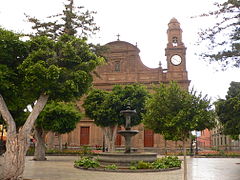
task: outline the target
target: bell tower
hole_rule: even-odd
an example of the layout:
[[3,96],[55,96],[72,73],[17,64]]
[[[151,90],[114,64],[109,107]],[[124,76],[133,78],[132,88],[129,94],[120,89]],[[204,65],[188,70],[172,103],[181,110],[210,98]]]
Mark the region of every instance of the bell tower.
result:
[[186,85],[182,85],[187,88],[188,87],[190,82],[188,78],[186,67],[186,48],[183,42],[182,41],[182,30],[180,26],[180,24],[176,18],[172,18],[169,23],[167,32],[168,40],[167,46],[165,50],[165,54],[167,61],[167,79],[170,81],[174,81],[181,82],[185,84]]

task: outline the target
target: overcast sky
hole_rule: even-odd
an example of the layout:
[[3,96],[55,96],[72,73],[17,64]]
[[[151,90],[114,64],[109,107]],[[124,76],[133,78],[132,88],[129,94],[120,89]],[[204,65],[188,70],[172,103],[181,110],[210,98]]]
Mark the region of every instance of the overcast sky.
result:
[[[213,17],[212,19],[201,18],[193,19],[189,17],[214,9],[213,3],[216,0],[169,0],[165,1],[155,0],[123,0],[119,1],[109,0],[74,0],[76,5],[85,7],[85,9],[97,11],[95,17],[95,21],[101,29],[99,33],[90,40],[93,42],[102,44],[117,40],[117,34],[120,33],[120,40],[129,42],[134,45],[137,43],[140,50],[140,57],[144,64],[149,67],[158,67],[159,61],[166,66],[165,50],[167,42],[167,36],[166,32],[170,19],[174,17],[180,22],[183,33],[183,41],[187,49],[186,62],[187,60],[187,69],[191,83],[191,87],[194,87],[197,91],[208,95],[214,100],[219,97],[224,98],[228,89],[230,81],[240,81],[240,69],[229,69],[224,72],[216,72],[217,66],[208,64],[195,55],[202,47],[195,45],[197,40],[197,33],[200,28],[209,27],[214,21]],[[11,0],[3,1],[0,2],[0,26],[10,30],[26,32],[30,31],[30,24],[26,22],[24,13],[34,16],[40,19],[59,13],[63,10],[63,4],[64,0]],[[222,3],[222,0],[217,1]]]

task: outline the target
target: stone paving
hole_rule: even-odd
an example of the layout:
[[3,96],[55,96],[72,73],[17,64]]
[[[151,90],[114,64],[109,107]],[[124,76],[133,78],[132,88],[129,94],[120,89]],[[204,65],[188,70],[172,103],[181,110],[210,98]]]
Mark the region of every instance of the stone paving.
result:
[[[49,156],[47,161],[33,161],[31,157],[27,157],[26,162],[26,167],[24,173],[24,178],[34,180],[183,180],[183,169],[165,172],[138,173],[126,173],[104,172],[99,172],[83,170],[77,169],[73,167],[73,161],[79,158],[78,157],[70,156]],[[188,180],[240,180],[240,158],[188,158]],[[1,156],[0,160],[1,162],[2,158]]]
[[36,180],[99,180],[146,180],[144,179],[151,180],[157,180],[161,179],[172,180],[179,180],[182,174],[182,170],[178,170],[169,172],[147,173],[124,173],[100,172],[83,170],[77,169],[73,167],[73,161],[77,159],[77,157],[55,156],[49,156],[47,161],[32,161],[31,158],[33,157],[27,157],[26,167],[24,175],[24,178]]

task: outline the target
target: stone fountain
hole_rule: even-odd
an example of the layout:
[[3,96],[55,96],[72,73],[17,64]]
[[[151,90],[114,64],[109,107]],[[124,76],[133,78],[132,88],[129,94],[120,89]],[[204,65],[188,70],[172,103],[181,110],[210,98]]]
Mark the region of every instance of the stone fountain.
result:
[[131,130],[131,117],[136,114],[136,110],[131,110],[130,105],[128,105],[126,109],[121,111],[120,113],[124,116],[126,120],[125,125],[125,130],[121,130],[117,132],[125,138],[125,152],[107,152],[101,153],[98,155],[98,159],[101,164],[106,164],[104,165],[111,164],[115,164],[119,166],[120,167],[130,166],[132,164],[130,163],[141,161],[152,162],[156,160],[157,159],[157,155],[156,153],[138,152],[131,152],[131,138],[140,132],[137,130]]
[[129,103],[126,110],[123,110],[119,112],[124,116],[126,120],[125,125],[125,130],[122,130],[118,131],[118,134],[122,135],[125,139],[125,153],[130,153],[131,151],[131,138],[136,135],[136,134],[140,132],[137,130],[131,130],[131,117],[136,114],[136,110],[131,110]]

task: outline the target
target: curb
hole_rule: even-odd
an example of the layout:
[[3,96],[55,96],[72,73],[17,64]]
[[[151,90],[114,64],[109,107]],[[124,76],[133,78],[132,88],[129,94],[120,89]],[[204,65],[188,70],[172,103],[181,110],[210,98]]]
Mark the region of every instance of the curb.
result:
[[83,170],[93,171],[108,172],[124,173],[140,173],[155,172],[162,172],[169,171],[178,170],[182,168],[180,167],[171,168],[165,169],[139,169],[133,170],[125,168],[121,169],[112,170],[110,169],[106,169],[102,167],[98,168],[86,168],[78,166],[76,166],[74,165],[75,168]]

